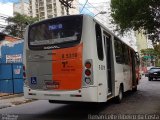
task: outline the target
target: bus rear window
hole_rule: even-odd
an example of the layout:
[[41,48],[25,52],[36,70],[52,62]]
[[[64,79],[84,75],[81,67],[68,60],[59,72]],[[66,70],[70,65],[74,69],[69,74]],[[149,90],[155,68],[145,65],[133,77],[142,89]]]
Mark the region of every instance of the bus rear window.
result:
[[40,46],[57,45],[61,45],[67,43],[76,43],[81,40],[82,26],[82,16],[70,16],[68,17],[63,17],[55,18],[47,20],[34,24],[29,27],[29,35],[28,39],[29,43],[29,47],[36,47]]

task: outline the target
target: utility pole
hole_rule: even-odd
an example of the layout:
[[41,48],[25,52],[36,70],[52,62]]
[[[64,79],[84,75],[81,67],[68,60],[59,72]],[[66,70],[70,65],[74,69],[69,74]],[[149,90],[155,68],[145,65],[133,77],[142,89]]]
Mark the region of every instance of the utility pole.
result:
[[67,15],[69,15],[69,9],[71,8],[75,8],[72,6],[72,2],[75,0],[59,0],[59,1],[63,6],[64,4],[64,6],[66,10]]

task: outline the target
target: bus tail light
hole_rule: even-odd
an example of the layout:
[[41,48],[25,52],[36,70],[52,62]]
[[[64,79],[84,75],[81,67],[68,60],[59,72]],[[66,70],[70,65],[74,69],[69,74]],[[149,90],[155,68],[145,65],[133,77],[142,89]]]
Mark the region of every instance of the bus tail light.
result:
[[88,60],[85,64],[85,67],[89,69],[91,68],[91,64]]
[[85,65],[84,72],[84,85],[87,86],[85,85],[89,86],[87,85],[93,85],[93,67],[92,60],[90,59],[88,61],[87,59],[85,63],[84,67]]
[[88,69],[85,70],[85,75],[88,76],[92,75],[91,74],[91,71]]
[[26,72],[24,64],[23,66],[23,77],[25,80],[26,76]]

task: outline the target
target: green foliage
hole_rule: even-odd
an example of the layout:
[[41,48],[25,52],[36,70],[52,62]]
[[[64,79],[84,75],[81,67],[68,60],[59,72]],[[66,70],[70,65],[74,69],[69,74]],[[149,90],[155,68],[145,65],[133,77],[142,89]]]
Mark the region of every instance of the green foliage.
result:
[[156,62],[156,67],[160,67],[160,62]]
[[152,60],[155,59],[156,66],[158,67],[159,66],[160,68],[160,45],[157,45],[153,48],[155,49],[150,48],[146,49],[142,49],[141,52],[143,56],[142,60],[144,61],[148,61],[146,60],[150,59]]
[[119,30],[123,35],[123,33],[132,29],[136,31],[137,29],[138,31],[145,30],[146,35],[147,34],[149,34],[149,38],[154,42],[159,40],[159,36],[160,20],[160,0],[111,0],[111,16],[112,16],[114,20],[113,23],[117,24],[117,30]]
[[28,24],[31,24],[35,22],[35,21],[39,21],[38,20],[37,18],[33,18],[25,15],[22,15],[18,13],[15,13],[17,14],[13,17],[11,17],[7,18],[7,22],[9,23],[8,27],[7,25],[5,29],[3,32],[8,33],[10,35],[17,36],[15,37],[23,38],[23,36],[25,29]]
[[155,45],[154,48],[158,55],[160,56],[160,43],[159,45]]
[[151,48],[146,48],[148,49],[142,49],[141,51],[142,55],[144,55],[157,56],[158,54],[156,50],[155,52],[155,50]]

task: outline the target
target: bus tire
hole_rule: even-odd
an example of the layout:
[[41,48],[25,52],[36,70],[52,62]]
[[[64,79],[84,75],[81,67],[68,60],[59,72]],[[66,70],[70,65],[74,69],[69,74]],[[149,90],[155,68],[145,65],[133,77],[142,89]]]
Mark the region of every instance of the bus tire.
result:
[[131,91],[136,92],[137,90],[137,86],[131,89],[133,90]]
[[119,92],[118,96],[115,97],[115,102],[117,103],[121,103],[121,102],[123,98],[123,87],[124,86],[120,85]]
[[148,76],[148,80],[151,81],[154,79],[150,77],[149,78]]
[[50,103],[54,103],[54,101],[52,100],[47,101]]

